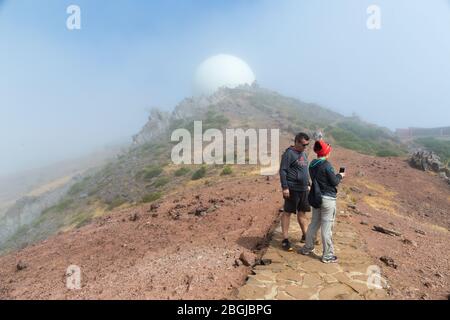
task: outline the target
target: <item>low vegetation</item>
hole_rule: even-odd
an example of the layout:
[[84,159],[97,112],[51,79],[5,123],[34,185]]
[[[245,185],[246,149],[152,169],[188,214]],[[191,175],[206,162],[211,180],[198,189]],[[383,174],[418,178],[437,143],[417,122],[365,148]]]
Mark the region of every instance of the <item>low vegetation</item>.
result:
[[222,129],[229,123],[229,119],[225,116],[222,114],[218,113],[214,110],[213,109],[209,109],[206,114],[206,118],[203,122],[203,131],[205,131],[212,128],[217,129]]
[[205,166],[203,166],[196,171],[195,171],[191,178],[193,180],[198,180],[204,178],[206,174],[206,170],[207,171]]
[[157,188],[161,187],[167,184],[168,182],[169,184],[170,179],[167,177],[161,177],[157,179],[153,184],[154,187]]
[[119,207],[127,202],[126,199],[122,198],[115,198],[115,199],[111,201],[108,205],[107,209],[110,210],[112,210],[118,207]]
[[384,129],[353,120],[338,123],[335,127],[328,126],[325,132],[332,136],[338,145],[364,154],[373,155],[381,157],[401,156],[406,154],[406,149],[388,132]]
[[191,171],[189,168],[185,167],[182,167],[180,168],[174,172],[174,174],[176,177],[180,177],[185,175]]
[[153,202],[161,198],[162,194],[161,192],[154,192],[146,195],[142,198],[142,202],[147,203]]
[[221,174],[222,175],[229,175],[233,173],[232,168],[229,166],[225,166],[222,171]]
[[140,171],[136,176],[137,179],[142,179],[146,181],[148,181],[158,176],[163,172],[163,168],[162,167],[153,165],[154,166],[149,166]]

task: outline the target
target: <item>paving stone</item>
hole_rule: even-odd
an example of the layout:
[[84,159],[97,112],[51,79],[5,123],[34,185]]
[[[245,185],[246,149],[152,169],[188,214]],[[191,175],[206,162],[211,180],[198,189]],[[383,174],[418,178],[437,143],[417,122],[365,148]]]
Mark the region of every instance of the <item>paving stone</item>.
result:
[[298,282],[300,285],[303,280],[303,274],[298,271],[296,271],[288,269],[279,273],[276,278],[278,280],[288,280]]
[[355,291],[359,294],[362,295],[371,289],[367,286],[367,281],[356,281],[352,280],[349,276],[343,273],[339,273],[334,275],[335,278],[342,283],[343,283],[349,286]]
[[298,300],[308,300],[312,298],[317,292],[318,291],[317,289],[307,288],[301,288],[300,286],[294,285],[290,285],[285,288],[286,293]]
[[259,271],[267,270],[272,272],[277,273],[282,271],[286,269],[286,266],[281,264],[272,264],[270,265],[265,266],[259,265],[254,267],[254,270]]
[[257,274],[253,276],[253,278],[261,282],[275,282],[275,276],[272,277],[267,275],[261,274]]
[[320,277],[313,274],[305,274],[305,275],[303,279],[303,286],[306,287],[315,287],[319,286],[323,282]]
[[339,297],[343,300],[364,300],[364,297],[360,295],[355,292],[354,292],[350,294],[345,294]]
[[253,276],[249,276],[249,278],[247,280],[246,285],[259,286],[263,286],[264,284],[255,277]]
[[275,299],[276,296],[278,291],[278,286],[274,284],[269,284],[267,287],[266,295],[264,297],[265,300],[271,300]]
[[[306,256],[301,254],[295,253],[295,257],[294,255],[295,260],[299,266],[300,268],[301,266],[301,264],[310,261],[312,258],[312,256]],[[317,253],[317,250],[316,251]]]
[[271,263],[282,263],[283,261],[281,256],[274,250],[270,250],[264,255],[264,259],[269,259],[273,262]]
[[289,251],[279,250],[277,253],[283,260],[284,261],[291,259],[296,259],[297,257],[296,258],[297,253],[293,250],[294,251]]
[[369,276],[366,274],[362,274],[358,275],[353,275],[350,277],[354,280],[365,282],[368,280]]
[[295,300],[295,298],[287,294],[285,293],[287,292],[281,291],[279,290],[276,296],[276,300]]
[[352,281],[352,279],[343,272],[338,272],[340,273],[337,273],[333,275],[335,279],[336,279],[340,282],[345,284]]
[[319,296],[320,300],[341,300],[343,299],[354,292],[351,288],[344,284],[338,283],[340,284],[333,284],[324,288],[320,291]]
[[365,263],[363,264],[348,264],[341,262],[340,265],[343,271],[352,274],[350,273],[355,273],[366,274],[369,266],[373,264],[372,262],[370,265]]
[[256,300],[261,299],[265,296],[267,292],[267,288],[251,285],[245,285],[239,289],[238,297],[241,299],[246,300]]
[[327,284],[337,283],[339,281],[331,275],[325,274],[323,275],[322,276],[323,281]]
[[339,265],[337,264],[325,264],[320,261],[321,260],[311,260],[302,264],[300,267],[304,270],[311,273],[319,273],[332,274],[340,271]]
[[256,275],[265,275],[263,276],[268,277],[274,279],[275,279],[276,275],[276,273],[273,273],[270,269],[262,270],[258,270],[254,268],[253,271],[254,271]]
[[385,300],[389,299],[389,298],[386,291],[382,289],[374,289],[376,290],[371,290],[366,293],[365,293],[364,297],[368,300]]

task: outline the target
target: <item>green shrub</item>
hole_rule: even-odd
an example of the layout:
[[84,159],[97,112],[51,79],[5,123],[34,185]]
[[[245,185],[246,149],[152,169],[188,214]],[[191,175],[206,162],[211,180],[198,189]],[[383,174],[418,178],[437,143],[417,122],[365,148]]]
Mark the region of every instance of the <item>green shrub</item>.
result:
[[92,222],[92,217],[89,213],[81,212],[83,213],[79,213],[72,217],[71,218],[70,224],[75,226],[76,229],[80,228]]
[[395,157],[400,156],[400,153],[398,151],[387,149],[383,149],[376,152],[376,156],[381,157]]
[[157,179],[153,184],[153,186],[157,188],[161,187],[165,185],[170,181],[169,178],[165,177],[161,177]]
[[198,180],[204,177],[205,177],[206,173],[206,167],[203,166],[195,172],[193,173],[195,174],[193,174],[191,179],[194,180]]
[[162,193],[160,192],[156,192],[145,195],[142,199],[142,202],[147,203],[155,201],[162,197]]
[[177,177],[183,176],[190,172],[190,169],[186,167],[182,167],[175,171],[174,175]]
[[206,120],[205,118],[202,124],[203,130],[204,131],[205,131],[212,128],[223,128],[227,125],[229,124],[229,119],[224,116],[223,114],[217,113],[217,111],[212,109],[209,109],[206,114]]
[[77,224],[76,224],[75,228],[78,229],[83,227],[91,223],[92,223],[92,217],[90,217],[86,218],[87,219],[81,221]]
[[111,201],[108,205],[108,210],[113,210],[113,209],[118,207],[122,205],[127,202],[124,198],[115,198],[115,199]]
[[147,181],[152,179],[160,175],[163,171],[163,170],[161,167],[157,166],[149,166],[140,171],[136,176],[136,178],[140,179],[141,178]]
[[369,124],[352,120],[348,120],[338,123],[338,127],[350,132],[358,136],[359,138],[368,140],[377,141],[381,138],[388,139],[392,138],[386,130]]
[[70,205],[73,204],[74,201],[71,199],[66,199],[59,202],[59,203],[54,206],[50,207],[43,211],[42,215],[46,214],[47,213],[61,213],[69,208]]
[[225,166],[222,171],[221,174],[222,175],[229,175],[233,173],[231,172],[233,172],[231,167],[229,166]]
[[375,127],[368,125],[366,126],[361,123],[358,123],[354,121],[348,121],[337,124],[339,125],[335,127],[328,127],[326,130],[335,140],[337,144],[345,148],[357,151],[364,154],[375,155],[381,157],[400,156],[406,153],[403,146],[396,142],[394,138],[389,135],[384,129]]

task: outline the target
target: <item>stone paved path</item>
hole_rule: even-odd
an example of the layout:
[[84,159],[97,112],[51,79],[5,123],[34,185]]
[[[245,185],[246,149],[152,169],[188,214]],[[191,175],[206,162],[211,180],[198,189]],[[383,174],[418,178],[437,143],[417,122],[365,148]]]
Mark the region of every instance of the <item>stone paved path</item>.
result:
[[[292,240],[295,249],[291,252],[286,252],[280,248],[281,230],[279,226],[275,231],[268,249],[263,258],[272,260],[272,264],[254,266],[254,275],[250,275],[246,284],[239,289],[238,298],[242,299],[289,300],[305,300],[309,299],[329,300],[342,299],[346,300],[361,299],[388,299],[387,286],[385,281],[378,282],[383,288],[370,285],[381,278],[373,274],[377,269],[372,260],[364,251],[364,244],[350,223],[343,217],[339,217],[334,230],[334,237],[336,254],[339,258],[339,264],[325,264],[320,261],[322,246],[318,245],[315,250],[318,255],[304,256],[297,253],[297,249],[302,246],[301,242]],[[301,234],[295,217],[291,217],[290,236]]]

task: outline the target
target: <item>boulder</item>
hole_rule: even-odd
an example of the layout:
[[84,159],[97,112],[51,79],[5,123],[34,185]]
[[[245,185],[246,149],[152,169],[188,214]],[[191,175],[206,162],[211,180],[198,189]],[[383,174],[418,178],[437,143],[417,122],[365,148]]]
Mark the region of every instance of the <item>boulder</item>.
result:
[[21,261],[19,261],[16,266],[16,270],[19,271],[21,271],[27,268],[28,266],[25,262]]
[[408,239],[405,238],[401,241],[405,244],[408,245],[412,245],[414,247],[418,247],[417,241],[416,243],[415,241]]
[[136,213],[132,213],[129,218],[129,220],[133,222],[138,220],[139,218],[139,217],[138,213],[134,212]]
[[433,152],[424,150],[417,150],[412,153],[409,161],[410,165],[415,168],[425,171],[429,170],[436,172],[440,172],[446,169],[439,156]]
[[396,269],[398,268],[398,266],[392,258],[387,256],[384,256],[380,257],[380,260],[388,266],[393,268]]
[[401,233],[394,230],[385,228],[381,226],[374,226],[373,229],[375,231],[386,234],[392,236],[399,236],[403,235]]

